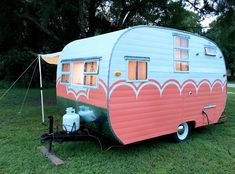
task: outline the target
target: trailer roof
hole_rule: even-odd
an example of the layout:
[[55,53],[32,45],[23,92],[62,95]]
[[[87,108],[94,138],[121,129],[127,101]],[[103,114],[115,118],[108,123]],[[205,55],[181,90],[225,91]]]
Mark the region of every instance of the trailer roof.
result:
[[96,36],[83,39],[76,40],[70,43],[65,46],[61,53],[61,59],[66,60],[66,59],[77,58],[90,57],[94,57],[106,55],[110,55],[114,46],[118,39],[124,32],[128,30],[128,29],[129,28],[125,29],[109,33]]
[[105,56],[107,56],[102,58],[108,59],[110,58],[112,51],[114,47],[121,37],[125,33],[133,29],[134,29],[142,27],[151,28],[162,29],[172,31],[179,32],[203,38],[215,44],[216,45],[215,43],[207,38],[206,38],[195,33],[191,33],[186,31],[164,27],[154,26],[143,25],[139,25],[139,26],[130,27],[125,29],[96,36],[77,40],[73,41],[66,45],[62,51],[60,56],[60,60],[63,60],[77,58],[82,58],[101,57],[105,55]]

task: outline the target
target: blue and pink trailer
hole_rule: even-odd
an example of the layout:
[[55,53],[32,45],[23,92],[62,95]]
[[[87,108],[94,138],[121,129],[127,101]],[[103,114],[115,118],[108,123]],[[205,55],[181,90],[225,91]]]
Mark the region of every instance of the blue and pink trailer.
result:
[[68,107],[73,107],[80,116],[84,125],[106,136],[108,136],[124,145],[160,136],[173,133],[178,141],[182,141],[186,139],[191,128],[195,128],[211,124],[218,123],[225,108],[226,100],[226,69],[223,55],[219,48],[213,41],[201,36],[187,32],[169,28],[148,26],[137,26],[122,30],[101,35],[74,41],[65,46],[61,52],[54,54],[50,57],[40,56],[50,63],[57,64],[57,75],[56,90],[58,102],[64,110]]

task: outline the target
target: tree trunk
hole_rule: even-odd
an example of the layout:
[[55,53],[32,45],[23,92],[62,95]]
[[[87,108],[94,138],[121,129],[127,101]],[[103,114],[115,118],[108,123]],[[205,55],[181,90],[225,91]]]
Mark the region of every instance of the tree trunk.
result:
[[88,16],[88,24],[89,28],[87,34],[86,33],[87,37],[93,36],[95,35],[96,27],[97,26],[96,23],[96,15],[95,17],[97,5],[98,2],[97,2],[93,0],[91,0],[89,4],[88,13],[89,11]]
[[86,36],[86,26],[87,28],[86,23],[86,15],[85,17],[86,11],[85,13],[86,9],[86,5],[84,0],[79,0],[78,2],[79,12],[78,10],[79,15],[78,20],[78,25],[80,29],[80,34],[79,38],[85,38]]
[[52,38],[56,41],[62,43],[62,40],[52,31],[41,25],[37,20],[32,17],[25,14],[20,16],[22,17],[22,18],[32,23],[36,26],[43,32]]

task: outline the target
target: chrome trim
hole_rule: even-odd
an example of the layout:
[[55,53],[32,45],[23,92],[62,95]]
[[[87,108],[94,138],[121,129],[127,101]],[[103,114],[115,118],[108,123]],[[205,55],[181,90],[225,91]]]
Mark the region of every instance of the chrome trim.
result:
[[99,61],[103,58],[101,57],[84,57],[82,58],[77,58],[65,59],[61,60],[61,63],[68,62],[83,61],[88,61],[86,62],[91,61]]
[[124,56],[125,61],[126,60],[130,60],[141,61],[150,61],[150,57],[134,56]]
[[[176,36],[188,39],[190,39],[190,35],[187,35],[191,33],[183,33],[185,34],[173,32],[172,35],[172,36]],[[180,32],[180,31],[179,30],[179,32]]]
[[177,130],[178,134],[182,135],[185,131],[185,129],[183,125],[179,125],[178,129]]
[[204,106],[203,109],[205,109],[216,108],[217,107],[216,104],[208,104]]

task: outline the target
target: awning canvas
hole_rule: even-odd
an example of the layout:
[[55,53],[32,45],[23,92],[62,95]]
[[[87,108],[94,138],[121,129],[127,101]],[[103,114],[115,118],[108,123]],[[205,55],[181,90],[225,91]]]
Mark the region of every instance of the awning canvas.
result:
[[50,64],[58,65],[57,64],[57,63],[60,57],[61,53],[62,52],[55,52],[57,53],[45,54],[40,54],[39,56],[45,61]]

